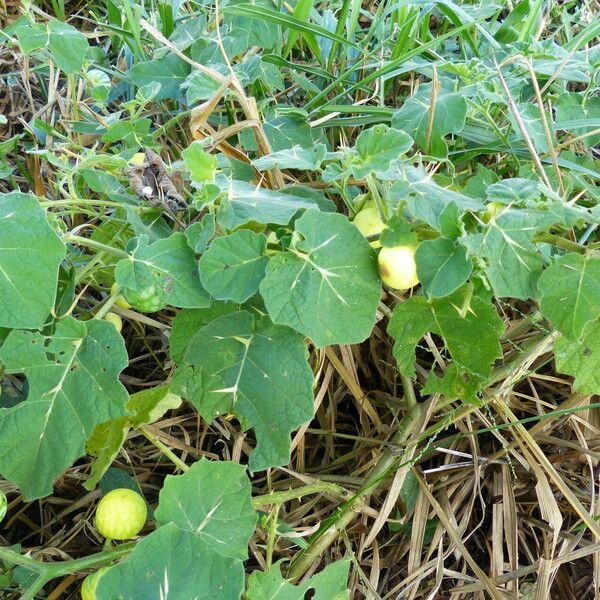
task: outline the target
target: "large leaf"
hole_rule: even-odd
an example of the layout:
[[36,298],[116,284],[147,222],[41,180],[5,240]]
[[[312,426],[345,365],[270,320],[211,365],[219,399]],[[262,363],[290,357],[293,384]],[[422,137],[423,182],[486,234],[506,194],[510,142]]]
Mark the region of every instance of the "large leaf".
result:
[[315,208],[318,204],[312,199],[270,190],[254,186],[242,181],[230,181],[227,186],[226,197],[222,199],[217,215],[218,222],[227,229],[234,229],[251,221],[255,221],[266,224],[270,223],[282,225],[287,225],[293,216],[301,209]]
[[288,252],[279,253],[270,260],[260,290],[268,312],[274,322],[289,326],[306,335],[319,347],[335,344],[349,344],[361,342],[369,336],[374,325],[376,309],[381,295],[381,285],[374,252],[357,228],[342,215],[309,210],[297,221],[295,235],[298,239]]
[[290,451],[290,432],[313,417],[312,372],[307,361],[308,353],[303,338],[291,329],[273,324],[267,317],[257,317],[243,310],[218,318],[202,328],[190,342],[187,350],[186,361],[191,367],[181,369],[174,384],[181,395],[192,401],[205,419],[212,419],[219,414],[232,412],[249,422],[255,429],[257,444],[248,464],[253,471],[288,463]]
[[64,258],[66,250],[64,245],[48,224],[44,211],[34,196],[17,192],[6,194],[0,194],[0,296],[1,300],[0,327],[13,328],[39,328],[43,326],[54,304],[57,286],[59,265]]
[[580,340],[574,341],[564,336],[560,336],[554,344],[556,368],[559,372],[568,374],[574,377],[574,388],[582,394],[600,394],[600,322],[596,321],[587,325]]
[[0,409],[0,474],[20,486],[26,498],[33,499],[51,493],[54,479],[84,453],[84,443],[98,424],[126,414],[127,392],[118,379],[119,373],[129,364],[123,340],[111,323],[95,320],[82,323],[68,317],[58,322],[53,337],[44,337],[40,332],[12,331],[0,349],[0,359],[9,373],[23,373],[28,377],[29,389],[27,400],[9,409]]
[[265,254],[267,239],[265,235],[255,233],[249,230],[239,230],[227,236],[215,239],[199,260],[200,276],[201,282],[207,291],[216,299],[243,302],[256,293],[265,273],[265,268],[269,259]]
[[168,53],[164,57],[136,64],[126,72],[126,76],[131,82],[140,87],[150,84],[159,83],[161,87],[155,98],[157,100],[168,98],[179,99],[180,91],[180,85],[183,83],[190,72],[191,68],[186,62],[173,53]]
[[16,33],[23,52],[29,53],[45,47],[49,50],[56,65],[67,74],[75,74],[82,68],[89,48],[86,37],[73,26],[58,20],[51,20],[47,25],[33,24],[18,27]]
[[173,321],[171,335],[169,340],[170,346],[170,354],[173,361],[179,364],[184,364],[188,347],[191,341],[198,332],[202,328],[212,321],[239,308],[238,304],[231,302],[216,302],[208,308],[202,309],[180,310]]
[[317,170],[320,166],[326,155],[326,146],[323,144],[316,144],[309,148],[306,148],[300,145],[295,145],[288,149],[283,149],[251,161],[255,168],[261,171],[277,168],[288,169]]
[[335,562],[329,565],[322,571],[300,585],[296,586],[284,579],[281,572],[279,563],[273,566],[268,572],[254,571],[249,577],[246,595],[248,600],[304,600],[309,597],[313,600],[349,600],[350,596],[347,584],[350,564],[349,558]]
[[115,275],[117,283],[123,287],[141,292],[151,286],[155,286],[164,302],[172,306],[187,308],[208,307],[209,297],[200,282],[193,250],[189,246],[183,233],[174,233],[170,237],[159,240],[149,245],[147,235],[139,236],[129,258],[121,260],[116,266]]
[[497,313],[488,293],[481,289],[471,290],[470,286],[466,286],[453,294],[444,298],[427,301],[423,296],[415,296],[397,306],[388,325],[388,331],[395,340],[393,352],[398,364],[400,372],[411,377],[415,377],[416,346],[427,331],[441,336],[452,358],[460,368],[480,381],[485,380],[491,371],[491,367],[494,361],[502,356],[499,337],[503,330],[503,323]]
[[600,259],[573,253],[569,253],[557,259],[555,263],[545,270],[539,281],[539,287],[541,295],[540,310],[545,317],[566,337],[576,341],[580,336],[586,324],[600,316]]
[[248,542],[254,531],[257,520],[257,514],[251,499],[251,486],[244,466],[231,462],[213,462],[203,459],[196,463],[183,475],[167,476],[160,494],[159,506],[155,514],[159,524],[174,523],[183,529],[189,529],[202,538],[212,551],[226,557],[242,560],[248,559]]
[[445,158],[449,152],[444,136],[448,134],[460,132],[464,126],[467,112],[467,105],[464,96],[459,92],[451,92],[441,89],[435,100],[435,111],[432,120],[430,115],[432,99],[431,84],[420,86],[418,93],[405,101],[403,105],[394,115],[392,119],[392,126],[405,131],[413,136],[416,142],[424,152],[436,157]]
[[244,569],[241,561],[223,556],[214,551],[212,545],[192,530],[179,528],[176,524],[170,523],[140,540],[127,558],[113,567],[101,577],[96,592],[97,600],[210,600],[232,600],[239,599],[244,586]]
[[500,216],[490,221],[484,233],[466,235],[461,241],[473,256],[478,256],[487,260],[486,273],[497,297],[510,297],[522,299],[536,298],[538,291],[537,285],[544,263],[542,255],[532,239],[535,233],[555,220],[554,216],[541,211],[508,209],[504,211]]
[[436,238],[438,239],[424,241],[419,245],[415,254],[418,276],[424,289],[429,296],[438,297],[443,297],[455,291],[465,283],[471,274],[473,267],[471,261],[467,259],[465,249],[451,239],[445,238]]

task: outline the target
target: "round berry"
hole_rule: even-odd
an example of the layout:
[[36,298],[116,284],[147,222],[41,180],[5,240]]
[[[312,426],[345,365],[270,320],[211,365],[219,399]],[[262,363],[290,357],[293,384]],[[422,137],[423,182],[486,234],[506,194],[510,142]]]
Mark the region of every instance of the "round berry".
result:
[[106,566],[93,573],[87,576],[84,580],[81,589],[81,596],[82,600],[96,600],[96,596],[95,591],[101,577],[104,573],[110,569],[110,566]]
[[138,534],[145,524],[147,516],[147,506],[143,497],[132,489],[120,488],[111,491],[101,498],[96,510],[95,524],[99,533],[108,539],[117,540],[125,540],[133,537]]
[[115,313],[109,312],[104,316],[104,320],[105,320],[113,324],[118,332],[121,332],[122,328],[122,320],[119,315]]

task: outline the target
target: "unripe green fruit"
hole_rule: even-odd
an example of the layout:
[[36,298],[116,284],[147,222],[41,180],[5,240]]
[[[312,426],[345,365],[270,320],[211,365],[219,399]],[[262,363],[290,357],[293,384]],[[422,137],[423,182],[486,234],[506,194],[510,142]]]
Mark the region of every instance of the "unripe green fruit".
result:
[[379,271],[383,282],[391,288],[399,290],[405,290],[413,287],[419,283],[416,269],[415,254],[415,248],[411,246],[396,246],[394,247],[385,247],[381,249],[378,258]]
[[502,202],[494,201],[486,204],[486,210],[481,219],[486,223],[494,219],[501,214],[506,207]]
[[93,573],[89,575],[85,578],[81,588],[81,596],[82,600],[96,600],[96,596],[95,591],[100,579],[104,573],[110,569],[110,567],[106,566]]
[[118,540],[125,540],[133,537],[138,534],[145,524],[147,516],[147,507],[144,498],[132,489],[120,488],[111,491],[101,498],[96,510],[95,522],[98,532],[107,539]]
[[164,302],[155,285],[151,285],[146,289],[141,292],[127,288],[123,290],[125,298],[133,308],[142,312],[156,312],[166,306],[166,302]]
[[[386,224],[382,220],[376,207],[366,207],[355,215],[353,222],[364,237],[380,234],[383,230],[387,228]],[[370,245],[374,248],[379,248],[381,245],[378,239],[370,242]]]

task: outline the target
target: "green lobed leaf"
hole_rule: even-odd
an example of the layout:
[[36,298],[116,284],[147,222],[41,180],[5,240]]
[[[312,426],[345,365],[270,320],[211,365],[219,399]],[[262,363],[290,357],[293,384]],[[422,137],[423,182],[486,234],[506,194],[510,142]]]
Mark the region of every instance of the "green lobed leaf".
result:
[[441,237],[434,240],[423,241],[418,247],[415,254],[415,259],[417,266],[417,274],[425,292],[431,297],[441,297],[449,295],[463,285],[470,277],[473,267],[472,263],[466,256],[466,249],[450,239]]
[[95,489],[99,482],[118,454],[130,429],[154,422],[161,418],[167,411],[179,407],[182,401],[180,397],[170,392],[169,386],[158,386],[142,390],[130,396],[126,409],[131,413],[127,416],[120,417],[97,425],[86,443],[86,450],[88,454],[94,457],[91,467],[90,475],[83,485],[88,490]]
[[398,129],[402,129],[414,137],[415,141],[421,149],[429,155],[445,159],[448,153],[448,148],[444,136],[458,133],[464,128],[467,111],[467,104],[463,95],[459,92],[440,91],[435,99],[435,113],[432,121],[430,121],[431,102],[432,102],[431,83],[420,87],[418,92],[412,97],[405,101],[403,105],[392,117],[392,125]]
[[581,338],[577,342],[562,335],[554,342],[554,347],[556,367],[559,372],[568,374],[575,378],[573,386],[577,391],[583,394],[600,394],[600,322],[595,321],[584,326]]
[[118,375],[129,363],[123,340],[111,323],[97,320],[83,322],[67,317],[57,322],[55,333],[47,338],[37,332],[13,330],[0,349],[0,359],[8,373],[24,373],[30,386],[27,400],[7,409],[0,409],[0,474],[19,485],[26,499],[34,499],[51,493],[53,480],[84,453],[84,443],[98,424],[126,414],[127,391],[119,381]]
[[158,93],[155,97],[155,100],[160,100],[168,98],[178,99],[180,95],[180,87],[190,73],[191,69],[190,65],[173,53],[169,53],[162,57],[148,61],[137,63],[126,72],[127,79],[137,86],[140,87],[155,83],[159,83],[161,87]]
[[450,363],[445,369],[441,377],[432,372],[429,375],[426,382],[421,391],[422,395],[440,394],[448,399],[458,398],[473,403],[477,400],[477,392],[480,386],[481,380],[469,377],[469,375],[460,369],[456,363]]
[[39,328],[43,326],[54,304],[56,293],[59,267],[66,254],[65,246],[49,225],[44,211],[34,196],[18,192],[13,192],[0,195],[0,295],[2,306],[0,313],[0,327],[13,328]]
[[248,559],[248,543],[256,527],[257,515],[252,503],[250,482],[246,474],[246,467],[232,462],[213,462],[203,459],[196,463],[184,474],[175,476],[167,476],[160,493],[159,506],[155,513],[159,526],[172,522],[182,529],[188,529],[196,533],[213,551],[225,557],[243,560]]
[[351,153],[351,160],[350,167],[354,177],[361,179],[372,173],[387,170],[392,162],[410,149],[413,143],[412,138],[403,131],[379,124],[361,132]]
[[482,210],[483,204],[478,198],[474,198],[453,190],[445,188],[438,184],[421,168],[407,166],[404,170],[409,184],[408,193],[406,187],[406,181],[400,180],[393,183],[390,189],[390,198],[395,201],[406,201],[408,211],[417,219],[422,220],[438,231],[443,227],[444,217],[449,205],[454,204],[460,212]]
[[577,340],[581,335],[586,324],[600,316],[600,259],[575,253],[569,253],[559,258],[544,271],[538,282],[541,297],[540,304],[540,311],[553,325],[560,332],[567,338]]
[[152,286],[157,288],[158,294],[165,304],[183,308],[193,308],[209,306],[209,297],[200,282],[193,250],[189,246],[183,233],[174,233],[170,237],[158,240],[148,246],[148,236],[139,236],[129,258],[121,260],[116,266],[115,277],[118,284],[124,288],[142,292]]
[[267,224],[271,223],[281,225],[287,225],[295,214],[300,210],[314,208],[319,205],[313,199],[266,189],[254,186],[242,181],[231,180],[227,183],[226,192],[226,197],[221,200],[217,215],[218,222],[227,229],[234,229],[251,221]]
[[46,47],[48,48],[57,67],[67,74],[74,74],[80,71],[84,63],[89,47],[86,37],[73,26],[58,20],[51,20],[47,25],[35,24],[29,24],[18,27],[16,32],[22,51],[27,54]]
[[266,275],[260,285],[260,291],[271,319],[276,323],[289,326],[306,335],[319,347],[335,344],[349,344],[361,342],[369,336],[374,325],[377,306],[381,295],[381,284],[377,268],[375,253],[355,226],[343,215],[308,210],[296,223],[295,235],[298,240],[288,252],[282,252],[272,257],[267,266]]
[[232,600],[240,598],[244,584],[244,569],[241,561],[223,556],[213,551],[212,545],[207,543],[205,539],[188,529],[182,529],[172,522],[141,539],[127,558],[111,568],[100,578],[96,592],[96,600],[166,600]]
[[232,412],[249,422],[255,429],[257,445],[250,457],[249,466],[254,471],[288,463],[290,451],[290,432],[313,417],[312,372],[308,363],[308,353],[303,338],[291,329],[273,324],[267,317],[255,316],[243,309],[216,319],[200,329],[189,343],[186,355],[186,363],[193,366],[179,370],[174,381],[174,389],[193,403],[205,419],[211,420],[217,415]]
[[233,312],[239,308],[238,304],[231,302],[215,302],[210,307],[203,309],[192,309],[179,311],[173,321],[171,335],[169,340],[170,344],[170,355],[173,361],[178,364],[184,364],[188,347],[191,341],[198,331],[212,321],[226,314]]
[[326,146],[323,144],[316,144],[309,148],[305,148],[299,145],[295,145],[288,149],[283,149],[261,157],[252,161],[253,166],[260,171],[269,170],[275,168],[288,169],[317,170],[320,166],[326,155]]
[[416,346],[427,331],[441,336],[452,358],[463,371],[472,376],[479,382],[483,381],[489,376],[493,362],[502,356],[499,338],[504,328],[503,323],[497,313],[488,293],[479,287],[471,292],[471,286],[467,285],[450,296],[429,301],[421,296],[414,296],[396,307],[388,325],[388,332],[395,340],[393,352],[398,364],[400,372],[407,376],[415,377]]
[[350,559],[343,559],[330,564],[322,571],[300,585],[295,586],[282,577],[280,563],[275,564],[268,572],[255,571],[250,575],[246,594],[247,600],[304,600],[309,597],[313,600],[349,600],[350,596],[347,583],[349,574]]
[[200,141],[195,141],[181,153],[185,164],[190,171],[193,182],[213,182],[217,166],[217,157],[205,151]]
[[213,298],[220,300],[232,300],[240,303],[244,302],[258,291],[259,285],[265,274],[265,268],[269,258],[265,254],[267,239],[265,235],[248,230],[239,230],[229,235],[215,239],[199,260],[200,281]]
[[210,240],[214,236],[215,230],[215,216],[208,212],[199,222],[195,222],[188,226],[184,232],[188,243],[195,253],[198,254],[204,252]]
[[532,239],[536,232],[551,224],[556,219],[553,215],[540,211],[529,210],[507,209],[497,218],[490,220],[484,232],[463,237],[461,241],[467,248],[470,255],[484,258],[487,262],[486,273],[497,297],[510,297],[522,299],[536,298],[538,294],[538,280],[542,272],[544,261],[539,249]]
[[48,41],[49,49],[56,64],[59,68],[67,74],[74,74],[80,71],[83,66],[89,47],[86,37],[74,27],[68,24],[58,20],[51,20],[48,25],[49,36]]

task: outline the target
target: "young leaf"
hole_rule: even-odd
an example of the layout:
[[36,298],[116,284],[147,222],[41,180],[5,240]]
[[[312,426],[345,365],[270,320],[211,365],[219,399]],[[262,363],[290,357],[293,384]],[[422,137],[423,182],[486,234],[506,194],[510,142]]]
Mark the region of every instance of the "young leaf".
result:
[[193,250],[188,246],[184,233],[174,233],[168,238],[159,240],[149,245],[147,236],[137,237],[137,244],[128,259],[121,260],[116,266],[115,275],[117,283],[123,287],[141,292],[153,285],[158,288],[160,296],[166,303],[176,307],[189,308],[205,307],[209,305],[209,297],[200,282]]
[[575,378],[573,387],[582,394],[600,394],[600,322],[588,323],[584,328],[582,338],[576,341],[561,335],[554,344],[556,367],[559,372],[569,374]]
[[223,556],[215,552],[211,544],[191,530],[179,528],[175,523],[169,523],[141,539],[127,558],[111,568],[100,578],[96,592],[96,600],[166,600],[232,600],[240,598],[244,584],[244,569],[241,561]]
[[434,157],[445,158],[449,152],[444,136],[458,133],[464,128],[467,111],[466,101],[461,93],[441,90],[435,99],[435,112],[432,120],[430,115],[432,99],[431,84],[420,87],[416,95],[405,101],[401,108],[395,113],[392,119],[392,126],[405,131],[414,137],[415,141],[424,152]]
[[449,238],[438,238],[434,240],[426,240],[419,245],[415,254],[418,276],[425,291],[431,297],[441,297],[449,295],[463,285],[470,277],[473,267],[472,263],[466,256],[466,249]]
[[202,145],[199,141],[195,141],[187,148],[183,150],[182,154],[186,167],[189,169],[193,182],[213,182],[217,165],[217,157],[205,151]]
[[86,444],[86,452],[94,457],[89,478],[84,484],[85,489],[94,490],[98,483],[112,463],[120,450],[130,429],[155,421],[162,417],[168,410],[176,408],[181,405],[181,398],[170,392],[169,386],[159,386],[146,389],[131,395],[125,408],[132,414],[102,423],[96,427]]
[[232,300],[240,303],[244,302],[258,291],[259,285],[264,276],[266,265],[269,259],[265,254],[267,239],[265,235],[255,233],[249,230],[239,230],[227,236],[215,239],[200,259],[199,264],[201,283],[211,296],[219,300]]
[[375,314],[381,293],[381,284],[377,269],[375,253],[355,226],[342,215],[309,210],[296,223],[296,234],[302,238],[290,251],[277,254],[269,262],[260,290],[268,312],[274,322],[288,326],[310,337],[317,346],[359,343],[368,337],[375,323]]
[[498,339],[504,327],[487,293],[481,289],[476,289],[469,298],[469,286],[465,286],[450,296],[428,302],[423,296],[415,296],[397,306],[388,325],[388,332],[395,340],[393,352],[398,364],[400,372],[407,376],[415,377],[416,346],[426,332],[436,333],[442,337],[453,360],[466,372],[481,381],[486,379],[491,371],[492,362],[503,355]]
[[26,499],[34,499],[51,493],[53,480],[84,453],[84,443],[98,424],[126,414],[127,392],[118,379],[119,373],[129,364],[123,340],[111,323],[97,320],[81,322],[67,316],[58,322],[53,336],[45,338],[41,333],[17,330],[11,332],[0,349],[0,361],[5,365],[7,373],[22,373],[27,376],[30,388],[27,400],[9,409],[0,409],[0,474],[19,485]]
[[250,482],[247,476],[245,467],[232,462],[213,462],[203,459],[196,463],[185,474],[167,477],[160,493],[159,506],[154,515],[160,525],[172,522],[182,529],[189,529],[201,537],[212,550],[225,557],[243,560],[248,558],[248,542],[254,531],[257,520],[257,514],[252,504]]
[[272,324],[267,317],[257,317],[243,310],[218,318],[199,330],[188,346],[186,362],[193,366],[179,371],[174,382],[175,389],[194,404],[205,419],[211,420],[219,414],[232,412],[251,423],[256,432],[257,444],[248,464],[253,471],[288,463],[290,451],[290,432],[313,417],[312,372],[308,363],[308,354],[303,338],[291,329]]
[[409,150],[413,143],[412,138],[405,132],[380,124],[365,130],[359,134],[351,154],[351,171],[356,178],[361,179],[372,173],[387,170],[391,162]]
[[540,305],[540,311],[567,339],[578,340],[586,324],[600,316],[600,259],[573,253],[569,253],[557,259],[554,264],[547,268],[541,276],[538,284],[541,296]]
[[347,584],[349,573],[350,559],[343,559],[330,564],[322,571],[300,585],[295,586],[283,578],[279,563],[273,566],[268,572],[254,571],[249,578],[246,594],[247,600],[299,600],[304,600],[309,597],[313,600],[349,600],[350,596]]
[[188,243],[195,253],[198,254],[204,252],[210,240],[214,236],[215,230],[215,216],[209,212],[198,222],[192,223],[184,232]]
[[13,328],[39,328],[43,326],[54,304],[57,286],[59,266],[66,254],[65,246],[48,224],[45,213],[34,196],[18,192],[12,192],[8,194],[0,194],[0,294],[2,308],[0,315],[0,327]]

